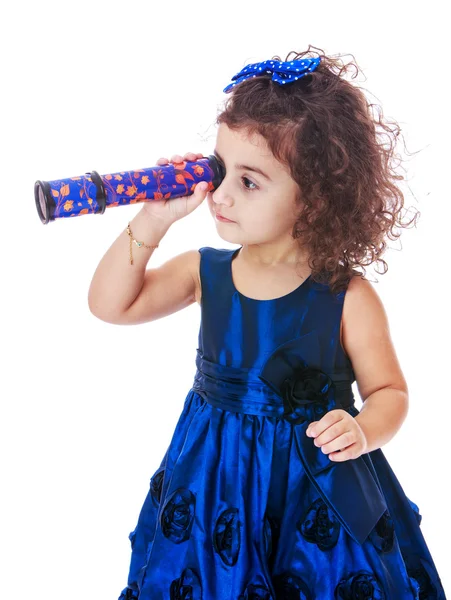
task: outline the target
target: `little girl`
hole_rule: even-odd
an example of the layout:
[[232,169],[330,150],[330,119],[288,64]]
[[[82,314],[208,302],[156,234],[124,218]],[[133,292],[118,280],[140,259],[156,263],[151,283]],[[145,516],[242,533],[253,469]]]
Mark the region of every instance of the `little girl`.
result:
[[[389,164],[394,150],[379,143],[377,126],[394,133],[382,120],[374,120],[363,92],[342,77],[346,69],[337,58],[309,55],[309,50],[283,62],[279,57],[243,68],[224,91],[232,94],[219,118],[215,155],[226,171],[218,189],[198,184],[189,197],[147,201],[101,260],[90,285],[89,306],[94,315],[110,323],[133,324],[153,321],[197,302],[202,307],[195,376],[167,451],[153,477],[135,529],[130,533],[131,559],[127,585],[118,600],[369,600],[446,599],[443,587],[420,528],[421,516],[417,505],[407,497],[381,449],[400,429],[408,410],[408,389],[391,341],[384,307],[370,283],[355,268],[379,259],[395,226],[410,226],[399,219],[404,199]],[[235,250],[205,247],[185,252],[157,268],[146,269],[147,263],[171,224],[194,211],[206,199],[221,239],[240,245]],[[363,404],[361,412],[355,407],[351,384],[356,381]],[[173,163],[198,160],[203,154],[173,155]]]

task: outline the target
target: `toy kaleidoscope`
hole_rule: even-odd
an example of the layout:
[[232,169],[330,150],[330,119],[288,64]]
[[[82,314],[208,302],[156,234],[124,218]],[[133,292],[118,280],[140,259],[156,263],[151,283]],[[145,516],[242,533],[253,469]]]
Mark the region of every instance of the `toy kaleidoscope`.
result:
[[170,199],[193,194],[196,186],[202,180],[209,184],[208,190],[212,191],[219,186],[225,175],[224,167],[213,154],[198,160],[164,165],[159,165],[147,168],[101,175],[94,171],[88,172],[83,175],[51,181],[35,181],[34,192],[37,211],[43,224],[62,218],[91,214],[103,214],[106,208],[162,199]]

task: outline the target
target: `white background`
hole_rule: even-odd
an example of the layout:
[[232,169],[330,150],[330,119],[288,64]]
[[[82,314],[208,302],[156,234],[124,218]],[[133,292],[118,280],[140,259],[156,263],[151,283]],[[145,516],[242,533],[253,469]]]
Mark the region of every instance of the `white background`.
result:
[[[393,341],[410,390],[410,412],[401,430],[383,450],[409,497],[421,507],[423,532],[445,588],[450,588],[447,570],[450,532],[447,494],[450,408],[449,228],[450,212],[447,83],[449,66],[445,53],[445,19],[438,2],[416,5],[410,2],[278,3],[273,7],[256,2],[219,3],[205,2],[52,2],[10,4],[1,10],[1,180],[2,184],[1,287],[1,441],[2,461],[0,594],[2,598],[60,600],[115,600],[126,584],[130,555],[129,532],[134,529],[150,480],[167,447],[193,378],[200,312],[197,304],[166,318],[137,327],[110,325],[91,315],[86,298],[93,273],[102,256],[141,207],[136,205],[43,225],[37,214],[33,192],[34,181],[66,178],[94,170],[101,174],[153,166],[158,157],[191,151],[211,154],[215,143],[215,117],[226,97],[222,90],[245,64],[304,50],[311,44],[330,54],[353,55],[364,73],[354,82],[369,91],[371,100],[383,106],[384,115],[400,123],[409,152],[403,188],[407,204],[421,211],[418,227],[405,230],[384,256],[390,268],[385,276],[367,271],[388,312]],[[180,252],[205,246],[233,247],[220,238],[205,203],[171,228],[148,264],[154,268]]]

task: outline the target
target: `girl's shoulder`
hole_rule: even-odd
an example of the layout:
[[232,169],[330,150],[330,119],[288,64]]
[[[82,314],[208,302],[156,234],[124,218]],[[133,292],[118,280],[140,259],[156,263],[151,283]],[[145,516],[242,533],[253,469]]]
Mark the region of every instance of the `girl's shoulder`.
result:
[[363,322],[370,323],[381,323],[386,317],[384,306],[377,292],[371,282],[365,278],[360,274],[356,274],[351,277],[344,296],[343,311],[343,321],[348,329],[359,327]]
[[361,274],[355,271],[354,274],[351,278],[347,287],[345,298],[345,304],[352,305],[352,310],[368,310],[368,306],[361,306],[370,304],[374,310],[378,304],[379,308],[383,308],[382,302],[373,284]]

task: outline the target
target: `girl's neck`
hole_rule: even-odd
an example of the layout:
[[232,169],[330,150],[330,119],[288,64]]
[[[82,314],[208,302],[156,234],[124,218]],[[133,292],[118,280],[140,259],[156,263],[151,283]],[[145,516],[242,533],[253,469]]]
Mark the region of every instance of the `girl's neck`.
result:
[[300,248],[296,241],[291,244],[282,245],[279,243],[270,244],[272,243],[245,245],[243,244],[237,255],[243,260],[249,264],[253,264],[257,267],[274,267],[280,265],[295,265],[308,263],[308,258]]

